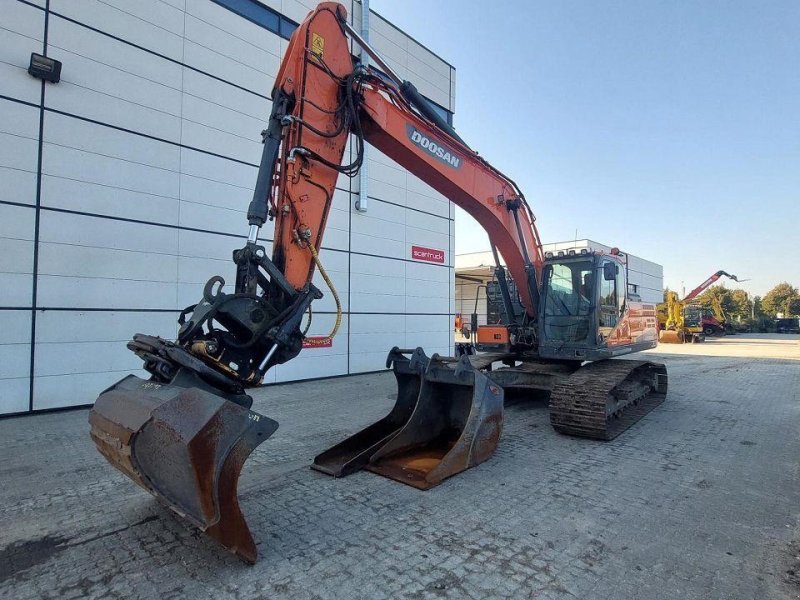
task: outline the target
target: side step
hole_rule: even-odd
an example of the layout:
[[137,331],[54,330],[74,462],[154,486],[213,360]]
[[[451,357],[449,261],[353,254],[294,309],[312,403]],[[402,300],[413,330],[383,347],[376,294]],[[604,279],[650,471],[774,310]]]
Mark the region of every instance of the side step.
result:
[[[319,455],[314,462],[313,468],[335,476],[343,476],[363,468],[420,489],[430,489],[447,478],[482,462],[489,458],[497,447],[502,428],[503,410],[503,390],[470,364],[469,356],[446,358],[435,355],[428,360],[420,347],[413,352],[395,348],[389,354],[387,365],[392,364],[398,383],[397,402],[389,415]],[[403,355],[411,353],[410,359]]]
[[585,365],[569,376],[556,383],[550,396],[550,420],[553,427],[559,433],[602,440],[611,440],[635,423],[665,400],[668,384],[666,367],[662,364],[644,361],[618,360],[602,360]]

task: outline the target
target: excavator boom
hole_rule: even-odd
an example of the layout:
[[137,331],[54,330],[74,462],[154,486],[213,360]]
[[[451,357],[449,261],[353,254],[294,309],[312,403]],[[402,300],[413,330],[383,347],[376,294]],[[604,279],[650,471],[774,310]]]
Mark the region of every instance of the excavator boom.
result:
[[[256,560],[256,548],[236,500],[236,482],[247,456],[277,429],[277,423],[251,410],[252,400],[245,389],[259,385],[270,367],[292,360],[302,349],[312,302],[323,295],[311,280],[317,270],[337,303],[337,320],[328,338],[335,336],[341,319],[341,303],[319,255],[337,178],[356,175],[364,159],[364,145],[371,144],[473,216],[488,232],[506,306],[512,306],[501,255],[516,286],[521,307],[498,334],[508,345],[505,354],[455,357],[428,356],[421,350],[393,348],[386,361],[399,382],[395,408],[385,417],[315,458],[314,469],[340,477],[362,467],[424,490],[491,457],[502,431],[504,386],[554,390],[554,428],[565,433],[609,440],[663,400],[667,388],[664,366],[640,361],[615,362],[598,360],[584,376],[595,384],[554,385],[578,370],[584,359],[603,359],[655,346],[655,307],[628,298],[621,257],[582,253],[561,264],[544,258],[532,208],[514,182],[471,150],[409,82],[400,80],[348,24],[345,8],[335,2],[323,2],[307,16],[291,37],[271,93],[272,103],[254,194],[247,211],[247,244],[233,252],[236,274],[232,292],[225,291],[225,280],[218,275],[209,280],[200,301],[181,312],[176,341],[138,334],[127,346],[143,359],[149,381],[130,375],[101,394],[90,414],[91,436],[109,462],[177,513],[250,563]],[[352,56],[348,35],[384,69],[365,68]],[[271,253],[258,240],[267,221],[275,222]],[[617,291],[601,299],[599,281]],[[348,139],[352,146],[350,164],[342,164]],[[499,361],[511,369],[492,373],[492,364]],[[527,367],[513,371],[518,361],[527,361]],[[541,350],[549,339],[549,355]],[[548,292],[548,307],[540,298]]]
[[682,301],[685,302],[691,301],[699,295],[723,276],[727,277],[734,281],[738,282],[747,281],[738,279],[736,275],[730,274],[723,270],[719,270],[685,296]]

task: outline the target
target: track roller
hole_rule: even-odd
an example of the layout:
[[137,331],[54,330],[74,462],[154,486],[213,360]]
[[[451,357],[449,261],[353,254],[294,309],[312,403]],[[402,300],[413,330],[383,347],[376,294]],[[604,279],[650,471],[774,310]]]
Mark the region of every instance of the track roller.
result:
[[589,363],[555,385],[550,398],[550,421],[555,430],[564,434],[603,440],[613,439],[664,401],[667,391],[667,373],[665,365],[659,363],[616,359]]

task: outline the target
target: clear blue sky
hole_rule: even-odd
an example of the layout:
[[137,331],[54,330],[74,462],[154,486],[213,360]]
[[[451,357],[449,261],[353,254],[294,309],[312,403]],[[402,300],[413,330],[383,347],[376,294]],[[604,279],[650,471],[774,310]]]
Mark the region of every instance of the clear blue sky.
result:
[[[679,290],[682,282],[690,290],[719,268],[752,279],[744,288],[761,295],[779,281],[800,282],[800,1],[586,1],[371,0],[372,8],[452,63],[457,69],[455,125],[461,135],[480,153],[518,182],[534,209],[544,242],[572,239],[576,235],[619,247],[664,265],[665,284]],[[480,228],[460,211],[456,223],[456,253],[489,249],[485,238],[475,234]]]

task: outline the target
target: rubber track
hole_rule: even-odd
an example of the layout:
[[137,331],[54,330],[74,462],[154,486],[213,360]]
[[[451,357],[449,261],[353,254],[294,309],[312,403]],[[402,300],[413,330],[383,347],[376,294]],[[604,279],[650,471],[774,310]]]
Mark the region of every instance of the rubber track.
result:
[[[663,364],[644,361],[618,360],[604,360],[590,363],[569,376],[556,383],[550,396],[550,421],[555,430],[564,434],[603,440],[613,439],[664,401],[667,389],[666,369]],[[614,401],[619,402],[615,414],[607,415]],[[663,375],[654,389],[653,384],[656,374]],[[625,390],[632,387],[633,391]]]

